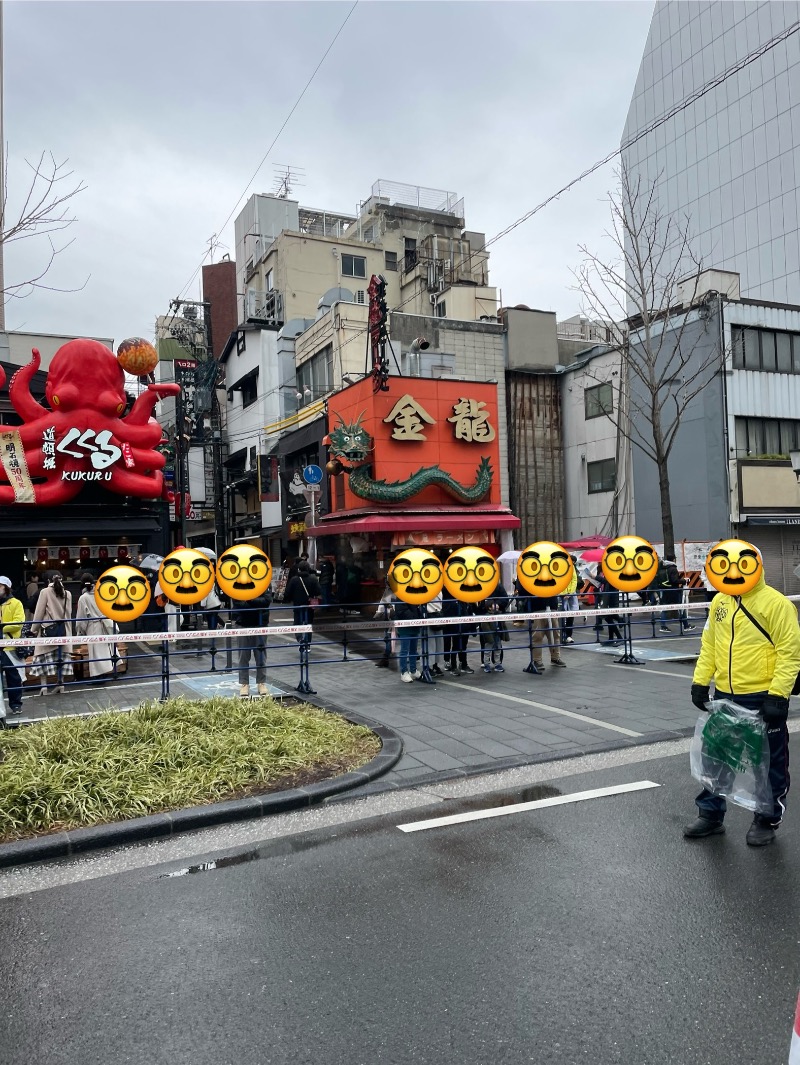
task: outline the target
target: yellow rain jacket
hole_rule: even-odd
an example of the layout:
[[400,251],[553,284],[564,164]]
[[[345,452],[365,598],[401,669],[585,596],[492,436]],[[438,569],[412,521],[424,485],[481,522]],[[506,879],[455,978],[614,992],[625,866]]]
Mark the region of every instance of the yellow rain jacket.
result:
[[567,595],[576,594],[577,590],[578,580],[577,570],[573,568],[573,574],[565,593],[563,593]]
[[16,639],[20,637],[21,627],[25,620],[25,615],[22,603],[14,596],[3,600],[0,610],[0,617],[2,625],[2,632],[3,638]]
[[[702,635],[701,652],[694,671],[693,682],[707,687],[713,677],[716,690],[736,694],[764,692],[783,697],[790,695],[800,670],[800,630],[796,608],[784,595],[767,585],[762,575],[755,589],[741,597],[718,593],[711,602],[709,616]],[[746,615],[744,608],[754,617],[769,635],[771,642]]]

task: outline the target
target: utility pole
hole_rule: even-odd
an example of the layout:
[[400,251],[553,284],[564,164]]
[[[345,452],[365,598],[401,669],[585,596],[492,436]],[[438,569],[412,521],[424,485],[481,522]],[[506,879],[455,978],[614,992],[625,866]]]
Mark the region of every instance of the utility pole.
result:
[[[215,531],[215,544],[218,557],[228,545],[227,516],[222,470],[222,434],[221,413],[217,389],[219,369],[217,365],[211,393],[210,425],[211,431],[211,455],[214,495]],[[204,318],[208,356],[214,362],[211,307],[208,302],[204,307]]]

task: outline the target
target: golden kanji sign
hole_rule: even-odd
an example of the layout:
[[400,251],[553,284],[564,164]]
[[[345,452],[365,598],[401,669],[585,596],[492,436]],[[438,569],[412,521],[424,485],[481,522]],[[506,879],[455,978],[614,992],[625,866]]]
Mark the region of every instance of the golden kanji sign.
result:
[[397,401],[388,415],[383,420],[385,424],[392,424],[394,428],[392,434],[393,439],[403,441],[425,441],[428,437],[422,432],[425,424],[434,425],[436,420],[409,394],[405,394]]
[[460,398],[457,403],[453,405],[453,415],[446,420],[454,425],[454,435],[456,439],[468,442],[476,442],[481,443],[494,441],[496,434],[489,421],[489,412],[485,410],[486,404],[471,398]]

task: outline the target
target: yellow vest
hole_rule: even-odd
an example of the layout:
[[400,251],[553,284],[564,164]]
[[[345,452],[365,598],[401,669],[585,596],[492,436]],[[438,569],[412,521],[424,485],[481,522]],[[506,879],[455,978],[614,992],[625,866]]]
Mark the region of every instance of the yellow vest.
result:
[[[717,690],[737,694],[749,694],[765,691],[783,697],[789,696],[800,669],[800,628],[795,605],[775,589],[766,585],[763,575],[755,589],[742,597],[718,593],[711,602],[709,616],[702,637],[701,652],[694,671],[693,682],[706,686],[713,679]],[[771,637],[772,644],[745,614],[743,605]]]

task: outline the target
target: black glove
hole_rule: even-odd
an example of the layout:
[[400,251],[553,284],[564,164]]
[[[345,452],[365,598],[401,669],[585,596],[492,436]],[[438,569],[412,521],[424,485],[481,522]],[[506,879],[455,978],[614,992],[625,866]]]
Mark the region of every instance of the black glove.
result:
[[778,695],[767,694],[764,699],[761,712],[765,722],[769,725],[781,724],[787,720],[789,705],[789,699]]
[[704,712],[709,712],[707,704],[710,698],[710,687],[697,684],[692,684],[691,689],[691,699],[693,704],[700,710]]

